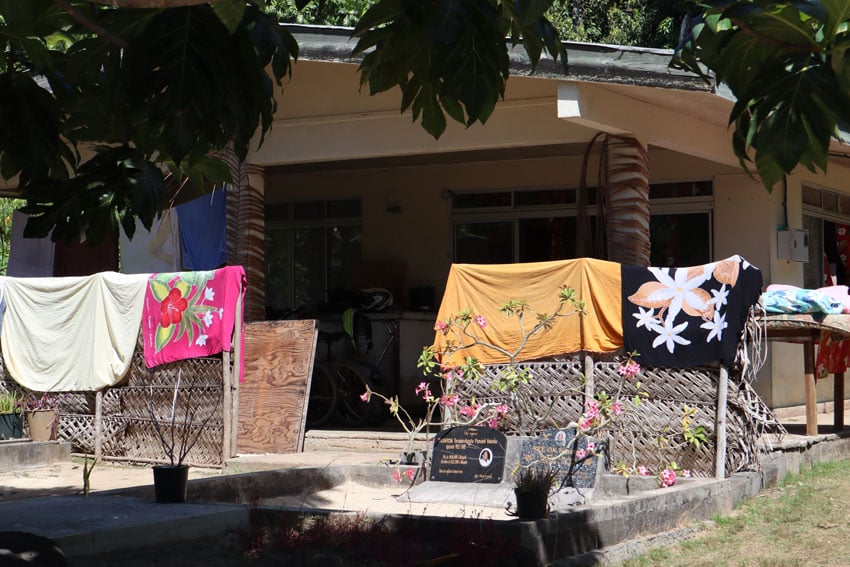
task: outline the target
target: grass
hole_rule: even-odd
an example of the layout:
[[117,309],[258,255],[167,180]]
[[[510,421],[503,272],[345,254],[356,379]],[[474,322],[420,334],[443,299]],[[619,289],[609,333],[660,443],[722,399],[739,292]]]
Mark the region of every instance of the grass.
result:
[[741,566],[754,567],[826,565],[850,565],[850,461],[819,464],[798,474],[787,477],[781,485],[765,491],[742,505],[729,516],[715,518],[712,524],[693,539],[670,547],[657,548],[645,555],[621,563],[621,567],[668,566]]

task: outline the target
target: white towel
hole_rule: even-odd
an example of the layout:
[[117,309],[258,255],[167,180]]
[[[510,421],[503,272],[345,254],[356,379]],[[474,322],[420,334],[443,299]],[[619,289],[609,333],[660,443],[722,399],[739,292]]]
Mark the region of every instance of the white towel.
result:
[[94,391],[117,384],[128,371],[139,334],[144,296],[149,274],[128,275],[111,272],[102,272],[91,276],[38,278],[5,278],[6,310],[0,332],[0,343],[5,364],[12,378],[25,387],[37,391]]

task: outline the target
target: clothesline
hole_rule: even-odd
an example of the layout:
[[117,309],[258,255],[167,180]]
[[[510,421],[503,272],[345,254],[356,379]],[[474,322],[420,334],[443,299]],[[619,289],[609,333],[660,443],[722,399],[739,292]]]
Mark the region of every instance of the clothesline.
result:
[[[26,388],[37,391],[93,391],[117,384],[128,371],[140,332],[143,336],[145,364],[150,368],[170,361],[212,355],[231,348],[238,309],[244,298],[246,279],[242,266],[230,266],[218,270],[148,274],[121,274],[114,272],[102,272],[89,276],[58,278],[0,278],[2,291],[0,341],[4,363],[12,378]],[[244,366],[238,370],[242,379]]]

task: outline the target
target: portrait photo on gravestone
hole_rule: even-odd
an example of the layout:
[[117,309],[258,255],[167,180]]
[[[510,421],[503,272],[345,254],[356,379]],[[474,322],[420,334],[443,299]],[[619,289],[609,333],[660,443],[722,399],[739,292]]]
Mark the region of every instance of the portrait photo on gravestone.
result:
[[520,467],[531,467],[542,465],[559,470],[555,486],[562,488],[593,488],[603,453],[602,442],[583,435],[576,437],[575,429],[551,429],[541,432],[538,437],[530,438],[523,441],[520,457]]
[[470,483],[500,483],[503,479],[507,439],[503,432],[487,427],[469,426],[458,426],[440,432],[435,438],[432,456],[432,464],[429,479],[433,481],[465,482]]

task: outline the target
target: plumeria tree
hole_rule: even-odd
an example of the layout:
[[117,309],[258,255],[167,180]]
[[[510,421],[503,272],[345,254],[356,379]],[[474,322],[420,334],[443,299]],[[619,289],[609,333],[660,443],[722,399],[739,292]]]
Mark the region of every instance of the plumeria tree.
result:
[[[522,394],[532,378],[531,369],[520,364],[523,351],[531,337],[550,328],[558,318],[585,315],[585,305],[572,288],[564,286],[559,290],[557,307],[552,314],[534,312],[526,300],[509,300],[498,309],[505,317],[515,319],[520,331],[518,343],[511,345],[499,345],[481,338],[474,329],[484,329],[487,325],[486,319],[469,308],[437,322],[434,329],[443,335],[442,346],[429,346],[424,348],[417,365],[427,374],[434,375],[441,379],[443,391],[453,393],[459,380],[480,380],[486,371],[480,360],[472,356],[463,356],[471,349],[479,347],[497,353],[506,361],[506,365],[492,384],[493,392],[507,396],[519,431],[525,433],[531,433],[550,419],[552,407],[542,412],[534,410],[532,401]],[[445,421],[456,421],[462,412],[474,412],[482,406],[473,399],[463,403],[443,404]],[[533,322],[528,323],[529,316]]]

